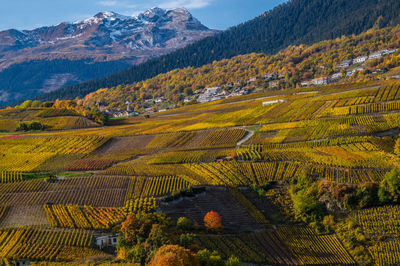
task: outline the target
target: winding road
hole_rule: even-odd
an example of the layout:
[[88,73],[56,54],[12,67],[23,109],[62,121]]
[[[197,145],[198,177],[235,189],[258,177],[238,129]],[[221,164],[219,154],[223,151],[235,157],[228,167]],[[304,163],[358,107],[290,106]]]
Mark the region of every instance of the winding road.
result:
[[245,137],[238,142],[236,146],[237,147],[239,147],[248,140],[254,135],[254,131],[253,131],[246,129],[247,133],[248,132]]

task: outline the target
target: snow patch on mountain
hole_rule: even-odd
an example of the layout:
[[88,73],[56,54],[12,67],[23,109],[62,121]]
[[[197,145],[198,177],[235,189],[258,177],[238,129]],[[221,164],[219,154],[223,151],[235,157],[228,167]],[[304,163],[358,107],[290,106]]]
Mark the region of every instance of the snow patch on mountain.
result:
[[37,58],[49,57],[54,58],[58,56],[75,58],[80,57],[94,57],[109,61],[112,57],[120,59],[123,57],[128,59],[132,62],[140,63],[151,57],[161,55],[183,47],[188,44],[212,35],[218,31],[208,29],[190,14],[188,10],[181,8],[167,10],[155,7],[135,16],[127,16],[109,11],[101,12],[92,17],[71,23],[65,22],[53,26],[43,27],[37,29],[20,31],[16,30],[11,30],[0,32],[0,58],[5,61],[0,62],[0,68],[9,65],[14,61],[20,62]]

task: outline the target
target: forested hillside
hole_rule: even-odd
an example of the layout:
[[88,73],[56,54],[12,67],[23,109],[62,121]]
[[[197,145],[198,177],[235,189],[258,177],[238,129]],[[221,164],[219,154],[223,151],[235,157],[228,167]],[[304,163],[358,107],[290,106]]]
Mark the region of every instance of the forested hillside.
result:
[[102,77],[130,66],[131,65],[123,60],[112,61],[96,62],[91,58],[87,59],[71,60],[66,59],[44,60],[35,60],[12,65],[12,66],[0,72],[0,83],[6,86],[0,88],[0,106],[18,101],[28,97],[33,97],[40,93],[37,88],[42,88],[42,93],[57,89],[66,85],[70,85],[82,82],[90,79]]
[[[110,110],[125,109],[125,103],[128,99],[132,103],[131,107],[136,110],[142,112],[145,107],[149,107],[148,101],[154,99],[162,97],[169,103],[173,105],[183,105],[185,98],[196,98],[200,92],[204,92],[207,87],[219,86],[228,94],[243,88],[253,92],[266,90],[294,88],[300,86],[302,81],[320,77],[326,77],[338,72],[342,76],[337,82],[376,80],[382,72],[400,65],[400,52],[377,59],[368,60],[364,65],[356,64],[346,70],[337,67],[344,60],[370,54],[383,49],[396,49],[400,47],[400,26],[375,30],[370,30],[359,35],[339,38],[320,42],[310,46],[306,45],[291,46],[272,56],[259,53],[254,53],[214,62],[198,68],[192,68],[177,69],[150,79],[123,86],[118,86],[107,89],[101,89],[88,95],[84,98],[83,105],[87,107],[91,107],[100,102],[103,107]],[[264,77],[272,73],[281,73],[278,87],[273,88],[269,87],[270,81]],[[347,72],[352,73],[350,69],[359,70],[354,72],[351,76],[345,77]]]
[[374,27],[378,28],[388,26],[392,26],[400,23],[400,1],[394,0],[292,0],[275,8],[271,11],[248,22],[229,29],[217,35],[205,39],[168,55],[153,59],[143,64],[122,71],[102,79],[94,80],[77,85],[66,87],[57,91],[42,95],[37,99],[44,100],[53,100],[57,98],[73,98],[85,95],[100,88],[111,87],[121,84],[128,84],[150,78],[160,73],[164,73],[173,69],[191,66],[196,67],[226,58],[230,58],[237,55],[258,52],[272,54],[290,45],[297,44],[311,44],[326,39],[332,39],[344,35],[357,34]]

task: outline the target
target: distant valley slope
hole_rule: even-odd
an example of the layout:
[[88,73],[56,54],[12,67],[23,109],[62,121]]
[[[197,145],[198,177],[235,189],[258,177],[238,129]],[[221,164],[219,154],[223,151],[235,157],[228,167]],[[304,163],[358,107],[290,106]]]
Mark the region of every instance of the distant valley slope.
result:
[[[68,84],[81,82],[88,79],[98,78],[135,64],[143,62],[150,58],[171,52],[186,45],[216,33],[203,25],[185,9],[166,10],[158,8],[153,8],[135,17],[124,16],[111,12],[102,12],[88,19],[71,23],[64,22],[54,26],[40,28],[27,31],[9,30],[0,32],[0,69],[4,70],[0,74],[0,105],[6,103],[34,96],[40,93],[52,91]],[[56,64],[51,62],[58,59]]]
[[130,84],[150,78],[177,68],[184,68],[189,66],[198,67],[219,60],[232,57],[238,55],[259,52],[271,54],[291,45],[306,44],[312,44],[322,40],[333,39],[345,35],[358,34],[374,27],[379,28],[400,24],[400,1],[396,0],[291,0],[260,16],[243,24],[236,26],[216,35],[202,40],[170,54],[153,59],[146,62],[102,79],[99,79],[68,87],[40,96],[39,100],[53,100],[59,98],[69,98],[82,97],[89,93],[101,88],[111,87],[123,84]]

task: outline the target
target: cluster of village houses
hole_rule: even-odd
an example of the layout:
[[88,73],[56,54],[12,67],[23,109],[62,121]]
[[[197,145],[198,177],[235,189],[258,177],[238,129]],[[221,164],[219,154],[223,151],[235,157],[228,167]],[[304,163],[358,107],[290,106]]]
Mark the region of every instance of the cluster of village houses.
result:
[[[210,88],[206,88],[204,92],[200,90],[196,91],[196,95],[198,95],[197,102],[202,103],[223,99],[231,97],[244,95],[249,93],[248,90],[240,88],[236,89],[232,92],[222,91],[220,87],[212,87]],[[126,101],[127,109],[122,111],[114,111],[106,110],[104,111],[113,117],[122,117],[138,115],[141,113],[134,111],[132,111],[130,107],[131,103]],[[146,99],[144,103],[150,104],[154,103],[154,104],[166,102],[166,99],[162,97],[158,98],[152,99]],[[143,110],[142,114],[149,114],[155,112],[155,107],[148,107]],[[194,96],[192,97],[187,97],[184,99],[184,103],[187,103],[197,98]],[[159,112],[163,112],[169,110],[166,108],[156,110]]]
[[218,100],[232,97],[237,96],[245,95],[249,93],[249,91],[245,89],[239,88],[231,92],[223,91],[221,91],[221,87],[213,87],[209,88],[206,88],[205,92],[199,95],[198,99],[197,97],[197,102],[202,103]]
[[[395,53],[397,49],[390,50],[385,49],[366,55],[360,56],[354,59],[345,60],[336,66],[336,68],[339,72],[335,73],[330,76],[316,78],[311,80],[302,81],[300,85],[304,87],[325,85],[340,80],[344,75],[341,69],[348,69],[345,73],[345,77],[350,77],[356,72],[365,70],[362,64],[369,60],[379,59],[387,55]],[[211,87],[205,89],[205,91],[200,90],[196,91],[194,97],[185,97],[184,102],[187,103],[195,99],[200,103],[204,103],[214,101],[231,97],[244,95],[250,92],[244,88],[237,88],[230,92],[221,89],[221,87]],[[268,73],[261,77],[265,80],[269,80],[269,87],[278,87],[279,83],[279,80],[283,78],[285,74],[283,71],[279,73]],[[127,110],[121,111],[112,111],[106,110],[110,116],[117,117],[121,117],[135,115],[139,115],[139,112],[131,111],[130,108],[131,103],[126,101]],[[166,98],[160,97],[153,99],[146,99],[144,103],[151,104],[157,104],[166,102]],[[143,114],[155,113],[155,107],[148,107],[143,110]],[[253,84],[257,79],[257,77],[252,77],[247,82],[247,84]],[[164,109],[158,109],[158,112],[168,111],[165,107]],[[226,84],[226,86],[234,87],[234,84]],[[240,83],[240,79],[239,81],[236,83]]]
[[[368,56],[368,55],[361,56],[354,59],[349,59],[342,62],[337,66],[338,71],[339,70],[350,68],[352,66],[356,66],[350,70],[346,71],[346,77],[350,77],[356,72],[365,70],[361,65],[368,60],[372,60],[381,58],[386,55],[395,53],[398,49],[389,50],[385,49],[373,53]],[[208,89],[198,97],[197,102],[202,103],[213,101],[234,96],[238,96],[249,93],[246,89],[238,89],[230,94],[225,91],[221,92],[221,87],[206,88]],[[319,86],[326,85],[332,82],[338,81],[343,77],[343,73],[341,71],[339,72],[327,77],[321,77],[301,82],[301,86],[307,87],[312,86]],[[283,78],[286,73],[282,72],[277,74],[275,73],[270,73],[266,74],[262,77],[266,80],[270,80],[269,87],[278,87],[279,83],[279,79]],[[252,77],[247,82],[249,85],[257,80],[257,77]]]
[[[386,55],[395,53],[398,49],[389,50],[385,49],[373,53],[369,55],[360,56],[354,59],[349,59],[342,62],[336,67],[338,70],[350,68],[352,66],[356,66],[356,67],[346,72],[345,76],[350,77],[356,72],[365,70],[363,66],[359,66],[364,63],[368,60],[372,60],[381,58]],[[328,77],[322,77],[316,78],[312,80],[302,81],[300,85],[304,87],[313,86],[319,86],[324,85],[340,80],[343,76],[343,72],[338,72]]]

